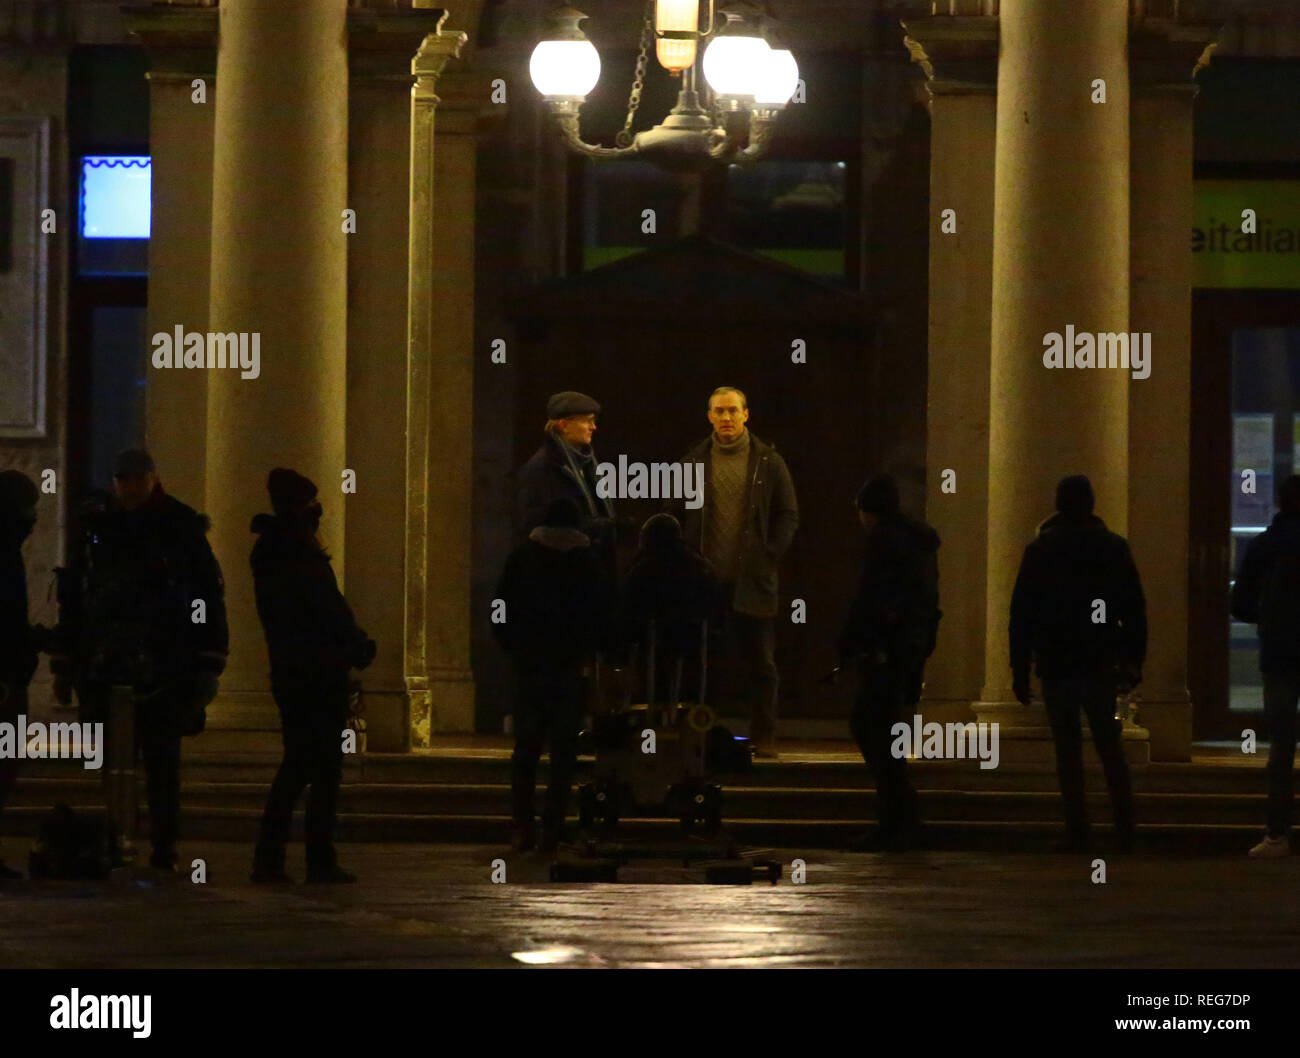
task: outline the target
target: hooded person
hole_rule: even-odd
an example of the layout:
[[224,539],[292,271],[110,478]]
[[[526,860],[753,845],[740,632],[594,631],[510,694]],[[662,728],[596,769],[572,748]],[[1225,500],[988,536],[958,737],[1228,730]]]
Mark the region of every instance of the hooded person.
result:
[[581,526],[581,513],[571,497],[559,497],[549,504],[542,521],[508,557],[493,596],[504,605],[503,620],[491,624],[494,635],[511,658],[519,682],[514,717],[516,745],[512,756],[512,808],[515,850],[524,852],[537,844],[534,796],[537,768],[544,742],[549,742],[550,765],[541,844],[544,851],[553,851],[561,839],[577,755],[577,736],[585,701],[583,663],[608,640],[615,610],[613,588],[604,565]]
[[939,621],[937,551],[940,545],[938,533],[928,525],[901,512],[897,485],[892,477],[883,474],[870,477],[858,493],[854,502],[867,537],[862,575],[839,639],[841,665],[857,660],[862,681],[849,726],[878,787],[879,834],[864,838],[857,847],[899,851],[916,841],[920,824],[916,795],[907,776],[906,761],[892,753],[893,729],[920,699],[925,661],[933,650]]
[[376,645],[357,624],[337,584],[328,555],[316,536],[322,513],[314,482],[290,469],[276,468],[268,476],[267,486],[274,514],[259,514],[252,519],[251,530],[258,537],[250,556],[257,608],[268,646],[272,693],[281,715],[284,755],[269,792],[254,856],[253,882],[261,884],[291,882],[284,866],[294,807],[303,790],[310,786],[305,821],[307,880],[311,882],[355,882],[355,876],[339,867],[333,841],[342,771],[342,732],[348,720],[351,669],[365,669],[376,655]]
[[1030,705],[1030,667],[1032,662],[1042,683],[1044,700],[1054,740],[1066,827],[1065,851],[1087,851],[1090,843],[1085,804],[1080,712],[1086,713],[1111,797],[1117,843],[1122,851],[1131,847],[1135,835],[1130,775],[1121,742],[1121,724],[1115,717],[1116,697],[1139,684],[1147,640],[1145,602],[1138,572],[1125,539],[1110,531],[1093,511],[1095,500],[1089,480],[1081,474],[1063,478],[1056,489],[1056,512],[1040,524],[1035,539],[1026,546],[1011,598],[1009,640],[1013,693],[1022,704]]
[[[28,592],[22,545],[35,526],[38,491],[34,483],[21,471],[11,469],[0,472],[0,723],[15,724],[27,707],[27,689],[38,663],[36,634],[28,620]],[[16,754],[0,758],[0,812],[12,792],[17,778],[18,760]],[[22,873],[8,867],[0,859],[0,879],[19,879]]]
[[[176,870],[180,809],[180,739],[203,731],[206,708],[215,697],[229,646],[222,573],[207,539],[208,519],[164,490],[149,452],[135,447],[120,452],[115,462],[112,497],[99,493],[83,507],[71,542],[68,567],[57,570],[60,621],[52,636],[51,664],[56,699],[67,704],[75,686],[82,722],[112,724],[109,706],[113,686],[133,688],[135,739],[146,771],[153,867],[168,872]],[[104,782],[111,785],[116,768],[103,768]]]

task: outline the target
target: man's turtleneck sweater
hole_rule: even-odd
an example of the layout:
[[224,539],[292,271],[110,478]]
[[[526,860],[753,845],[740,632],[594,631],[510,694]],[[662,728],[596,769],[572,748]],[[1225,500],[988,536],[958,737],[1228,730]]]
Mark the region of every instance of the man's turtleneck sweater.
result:
[[712,439],[711,464],[712,501],[706,528],[705,553],[722,581],[734,581],[746,511],[747,475],[750,436],[746,428],[734,442],[723,442],[715,432]]

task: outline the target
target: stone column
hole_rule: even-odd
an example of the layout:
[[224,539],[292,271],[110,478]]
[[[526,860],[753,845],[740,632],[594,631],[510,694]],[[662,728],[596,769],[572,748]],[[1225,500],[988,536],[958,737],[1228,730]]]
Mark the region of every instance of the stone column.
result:
[[347,62],[344,0],[225,0],[221,7],[213,178],[210,329],[259,336],[260,374],[247,379],[231,368],[208,370],[206,506],[213,520],[212,541],[225,574],[232,652],[213,719],[219,727],[277,726],[270,698],[264,637],[255,610],[248,558],[253,539],[248,526],[253,514],[270,509],[264,483],[272,466],[292,467],[317,482],[325,511],[320,533],[342,580],[344,549],[341,473],[344,467],[347,236],[343,233],[342,212],[347,206]]
[[[927,518],[943,538],[939,556],[942,619],[936,651],[927,665],[922,710],[927,720],[958,722],[971,719],[970,704],[978,698],[984,677],[986,564],[985,559],[988,508],[989,396],[995,124],[998,24],[996,18],[943,16],[906,22],[907,46],[926,74],[931,120],[930,195],[929,338],[926,465]],[[944,490],[945,473],[953,470],[949,492]]]
[[[1042,708],[1027,712],[1012,699],[1007,630],[1010,598],[1021,555],[1039,522],[1053,510],[1055,484],[1066,474],[1087,473],[1098,497],[1097,512],[1115,532],[1125,533],[1128,493],[1128,388],[1131,376],[1121,369],[1050,369],[1044,366],[1044,337],[1052,332],[1128,332],[1128,224],[1129,129],[1126,0],[1102,0],[1072,8],[1069,17],[1036,0],[1002,0],[994,202],[985,680],[978,716],[1003,723],[1003,740],[1025,723],[1046,734]],[[1098,79],[1105,82],[1105,102],[1092,102]]]
[[355,211],[355,232],[348,235],[347,467],[356,473],[356,493],[342,498],[347,505],[348,597],[359,622],[378,644],[378,656],[364,675],[369,749],[401,752],[409,745],[409,714],[404,675],[404,575],[406,480],[405,417],[393,411],[404,406],[407,380],[406,339],[410,121],[411,59],[428,33],[437,31],[443,12],[352,9],[348,14],[349,68],[348,207]]
[[469,654],[470,557],[472,504],[472,362],[469,349],[448,349],[442,341],[435,275],[435,227],[448,221],[434,210],[436,83],[448,59],[458,55],[467,37],[461,31],[426,35],[411,65],[417,81],[412,89],[410,131],[406,449],[406,576],[405,675],[410,712],[410,746],[425,747],[433,730],[472,730],[474,696]]
[[[215,8],[171,7],[129,11],[126,17],[132,33],[143,42],[150,54],[150,151],[152,159],[151,236],[149,242],[148,334],[173,333],[178,324],[187,331],[206,332],[208,327],[215,82],[218,15]],[[204,506],[206,452],[203,440],[208,382],[206,371],[153,368],[147,368],[146,409],[146,440],[167,490],[195,507]]]
[[1191,323],[1191,261],[1188,246],[1193,200],[1193,74],[1210,59],[1212,30],[1151,19],[1135,26],[1130,37],[1131,123],[1131,179],[1130,330],[1152,334],[1152,370],[1149,378],[1131,383],[1129,394],[1129,540],[1143,583],[1149,610],[1149,647],[1138,697],[1141,722],[1150,731],[1152,760],[1190,760],[1193,712],[1187,686],[1188,622],[1188,520]]

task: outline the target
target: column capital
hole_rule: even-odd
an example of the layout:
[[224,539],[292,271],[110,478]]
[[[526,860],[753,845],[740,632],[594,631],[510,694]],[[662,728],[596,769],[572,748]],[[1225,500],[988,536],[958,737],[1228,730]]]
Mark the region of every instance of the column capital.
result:
[[1130,88],[1133,95],[1185,95],[1190,101],[1199,89],[1194,80],[1200,70],[1207,66],[1218,43],[1217,38],[1222,26],[1218,23],[1202,22],[1191,23],[1162,18],[1142,18],[1131,21],[1129,36],[1129,58]]
[[996,17],[937,16],[928,18],[908,20],[901,23],[905,33],[904,42],[912,57],[925,73],[930,97],[945,94],[992,94],[996,92],[999,37],[999,23]]
[[149,80],[155,82],[188,82],[197,77],[214,79],[216,75],[219,15],[215,4],[138,5],[123,7],[123,13],[129,32],[143,44],[150,56]]
[[421,47],[427,36],[455,36],[442,33],[442,27],[449,14],[445,8],[403,9],[351,6],[347,14],[349,77],[370,81],[396,81],[408,86],[412,77],[411,58]]

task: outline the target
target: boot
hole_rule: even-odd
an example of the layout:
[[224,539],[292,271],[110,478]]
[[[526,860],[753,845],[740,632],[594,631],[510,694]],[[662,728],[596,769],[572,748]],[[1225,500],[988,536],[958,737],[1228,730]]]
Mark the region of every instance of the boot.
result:
[[511,847],[513,852],[525,852],[530,851],[536,847],[536,827],[533,821],[515,824]]
[[293,884],[293,879],[285,872],[285,847],[280,845],[259,844],[255,851],[253,870],[250,879],[254,884],[262,885]]
[[308,868],[306,880],[309,884],[349,884],[358,882],[357,876],[335,864],[331,866],[316,866]]

